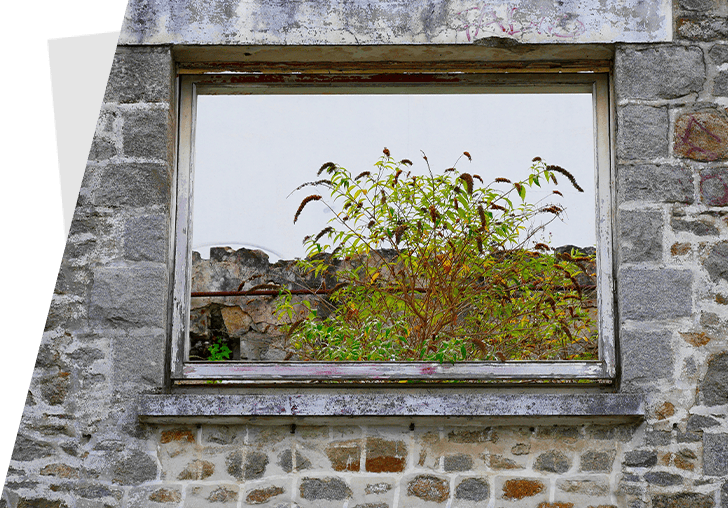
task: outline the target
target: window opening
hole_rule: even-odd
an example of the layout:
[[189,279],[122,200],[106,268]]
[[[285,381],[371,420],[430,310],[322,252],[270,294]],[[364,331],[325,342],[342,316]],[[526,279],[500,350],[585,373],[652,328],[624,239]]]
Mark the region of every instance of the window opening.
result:
[[[176,356],[188,378],[211,377],[234,379],[278,378],[283,368],[283,379],[314,379],[331,366],[347,379],[449,377],[454,379],[553,378],[610,378],[613,336],[604,323],[610,319],[611,307],[602,303],[597,316],[598,287],[594,269],[612,261],[607,255],[597,261],[597,251],[610,252],[611,233],[603,201],[594,191],[600,168],[608,176],[608,143],[605,129],[606,77],[598,75],[573,75],[564,77],[478,78],[445,87],[430,83],[417,87],[381,83],[377,86],[357,87],[355,79],[343,80],[339,88],[311,85],[311,79],[298,83],[293,75],[285,85],[248,83],[228,77],[186,77],[183,84],[182,139],[189,132],[189,169],[185,167],[185,150],[181,150],[181,171],[190,170],[191,179],[179,199],[194,195],[191,232],[186,239],[185,254],[190,260],[189,313],[177,332],[183,337]],[[337,280],[315,281],[297,272],[293,258],[306,256],[301,239],[324,229],[327,221],[340,211],[311,200],[295,225],[292,218],[304,197],[320,190],[292,192],[299,185],[316,179],[316,168],[331,160],[351,171],[351,177],[370,170],[385,145],[394,162],[409,158],[412,175],[427,176],[428,166],[437,174],[450,167],[464,149],[475,161],[459,160],[457,170],[492,182],[496,178],[516,181],[528,177],[533,156],[569,169],[586,192],[578,193],[561,173],[549,171],[560,180],[527,189],[528,201],[541,207],[566,206],[565,220],[550,221],[529,243],[549,243],[566,260],[570,254],[583,261],[592,256],[577,278],[585,309],[593,318],[592,343],[586,339],[543,362],[527,351],[507,356],[495,347],[476,361],[465,353],[457,365],[437,357],[410,365],[384,361],[343,362],[333,365],[298,361],[305,358],[278,326],[286,319],[273,310],[281,285],[302,293],[312,290],[327,299]],[[295,294],[290,298],[296,310],[303,311],[302,302],[311,298]],[[602,279],[611,277],[611,268],[599,272]],[[512,185],[502,182],[494,187],[502,191]],[[332,309],[319,307],[319,317]],[[189,110],[190,122],[185,122],[185,105]],[[253,289],[255,297],[238,292]],[[552,193],[554,189],[564,195],[563,200]],[[468,347],[481,349],[475,340]],[[557,361],[571,357],[578,361]]]

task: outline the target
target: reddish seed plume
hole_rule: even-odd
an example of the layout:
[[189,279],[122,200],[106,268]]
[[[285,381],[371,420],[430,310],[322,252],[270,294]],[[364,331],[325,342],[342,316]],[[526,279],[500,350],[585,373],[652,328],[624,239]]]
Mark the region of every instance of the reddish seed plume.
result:
[[397,169],[396,173],[395,171],[395,176],[393,182],[393,186],[396,186],[398,182],[398,180],[403,171],[401,169]]
[[512,183],[508,178],[500,177],[499,177],[495,179],[495,182],[502,183]]
[[429,210],[429,212],[432,222],[435,223],[439,217],[439,214],[435,208],[434,205],[430,205]]
[[532,159],[532,162],[538,162],[542,161],[542,158],[538,156]]
[[360,179],[361,178],[366,177],[371,175],[372,174],[368,171],[364,171],[355,177],[355,181]]
[[464,154],[462,155],[464,155],[469,159],[467,160],[472,161],[472,158],[470,154],[468,154],[470,153],[466,151],[462,153]]
[[553,194],[556,194],[563,197],[563,195],[560,191],[556,190],[552,190]]
[[385,147],[383,150],[384,155],[388,157],[390,157],[390,153],[389,149]]
[[490,208],[495,210],[506,211],[508,211],[504,207],[494,203],[491,203]]
[[333,227],[329,226],[320,231],[315,237],[314,240],[316,243],[322,237],[326,234],[329,233],[334,232]]
[[304,199],[299,206],[295,214],[294,219],[294,224],[296,223],[302,211],[307,204],[312,201],[316,201],[322,199],[322,195],[311,195],[304,198]]
[[487,227],[486,218],[482,205],[478,205],[478,212],[481,222],[482,230],[485,231]]
[[413,164],[411,160],[407,159],[404,159],[400,161],[400,164],[407,165],[407,166],[411,166]]
[[325,162],[320,168],[317,173],[317,176],[320,176],[322,172],[327,171],[327,173],[331,173],[336,167],[336,165],[332,162]]
[[466,188],[469,195],[473,195],[473,189],[474,185],[473,182],[473,177],[468,173],[462,173],[459,177],[459,179],[462,179],[466,184]]
[[557,172],[567,177],[575,189],[580,192],[584,192],[584,190],[580,187],[576,181],[575,177],[569,172],[565,169],[559,166],[553,165],[549,165],[546,169],[551,172]]
[[482,184],[484,183],[483,180],[480,175],[476,174],[473,174],[472,176],[474,180],[478,180]]

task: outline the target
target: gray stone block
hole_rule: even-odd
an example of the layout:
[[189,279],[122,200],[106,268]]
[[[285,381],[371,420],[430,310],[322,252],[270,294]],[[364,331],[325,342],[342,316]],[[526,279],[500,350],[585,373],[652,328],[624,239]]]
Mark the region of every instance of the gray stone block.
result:
[[700,172],[700,185],[701,195],[703,203],[709,206],[728,206],[728,171],[724,168],[708,168]]
[[566,455],[558,451],[552,451],[543,453],[537,457],[534,466],[534,470],[557,473],[563,473],[569,470],[571,466],[570,461]]
[[619,214],[619,223],[618,232],[620,261],[624,263],[658,261],[662,260],[662,249],[663,219],[661,211],[629,210],[621,210]]
[[[156,388],[162,386],[164,378],[165,354],[167,338],[163,328],[158,329],[146,329],[111,333],[107,334],[111,342],[113,365],[113,385],[120,390],[126,390],[132,387],[141,389]],[[140,355],[139,351],[144,351],[144,355]]]
[[715,426],[720,425],[720,422],[711,417],[702,415],[692,415],[689,419],[687,425],[687,432],[701,431],[706,428],[709,428]]
[[112,482],[117,484],[124,485],[137,485],[149,481],[156,480],[158,469],[156,460],[149,455],[141,451],[134,450],[126,457],[118,461],[114,466]]
[[116,146],[110,141],[102,138],[94,137],[89,154],[88,159],[94,161],[100,161],[109,159],[117,155]]
[[684,10],[702,12],[710,11],[712,9],[716,7],[715,0],[679,0],[679,7]]
[[167,312],[166,306],[168,287],[167,271],[164,265],[146,265],[131,267],[109,267],[97,269],[94,273],[94,280],[89,297],[90,319],[100,326],[147,326],[165,328]]
[[728,434],[709,434],[705,433],[703,437],[703,467],[705,475],[718,476],[725,478],[728,474]]
[[620,317],[624,320],[672,319],[692,315],[692,274],[689,270],[669,269],[650,270],[635,268],[623,268],[619,271],[618,278]]
[[302,498],[309,500],[342,500],[351,497],[352,491],[343,480],[333,477],[328,478],[303,478],[300,485],[300,494]]
[[168,160],[172,148],[169,133],[170,121],[167,110],[134,110],[126,112],[123,116],[123,126],[122,130],[123,140],[123,152],[125,156]]
[[702,396],[702,403],[708,406],[728,404],[728,352],[724,352],[714,356],[709,360],[707,372],[700,385],[699,391]]
[[707,17],[699,17],[693,18],[683,17],[677,19],[677,37],[694,41],[708,41],[725,40],[728,36],[728,17],[709,16]]
[[711,47],[708,53],[710,60],[716,65],[720,65],[728,63],[728,44],[724,43],[718,43]]
[[126,221],[124,231],[124,245],[123,249],[125,258],[130,260],[139,261],[150,261],[164,263],[167,259],[167,243],[168,223],[165,216],[157,215],[152,215],[133,218]]
[[714,79],[713,95],[718,96],[728,96],[728,71],[721,71]]
[[246,455],[244,470],[244,479],[248,480],[253,479],[258,479],[264,476],[269,460],[266,454],[257,452],[252,452]]
[[690,170],[684,167],[669,165],[620,165],[617,170],[617,199],[619,203],[636,200],[641,200],[655,202],[667,202],[690,203],[694,201],[693,177]]
[[622,376],[623,382],[628,383],[636,381],[647,381],[659,379],[668,379],[672,377],[674,368],[674,354],[672,348],[672,335],[670,331],[656,332],[631,331],[622,332],[620,339],[622,363]]
[[167,165],[151,163],[121,163],[110,165],[102,169],[99,179],[100,184],[92,193],[91,201],[93,205],[108,207],[142,207],[160,205],[168,205],[170,197],[170,180]]
[[661,45],[644,48],[626,47],[617,51],[615,58],[616,94],[621,99],[670,99],[702,91],[706,73],[702,50],[696,47]]
[[169,47],[118,47],[112,64],[110,76],[104,97],[104,102],[134,103],[139,102],[170,102],[173,88],[173,63]]
[[48,444],[35,441],[28,438],[22,435],[17,435],[12,453],[11,460],[16,461],[30,461],[52,455],[53,451],[52,447]]
[[455,498],[460,499],[474,501],[483,501],[488,499],[489,495],[489,486],[486,479],[474,478],[468,478],[458,484],[455,490]]
[[718,282],[722,279],[728,282],[728,241],[724,241],[718,243],[712,247],[708,255],[703,264],[710,277],[714,282]]
[[644,478],[648,483],[661,486],[669,486],[682,484],[684,480],[681,476],[674,474],[666,472],[649,472],[644,475]]
[[719,235],[719,230],[713,225],[708,223],[703,220],[691,221],[673,217],[671,221],[672,230],[676,232],[684,231],[689,232],[697,236],[704,236]]
[[473,463],[472,457],[468,455],[464,454],[460,454],[456,455],[450,455],[444,457],[444,469],[446,472],[457,471],[467,471],[472,469]]
[[720,497],[721,501],[721,506],[728,507],[728,480],[726,480],[723,485],[721,489]]
[[618,109],[617,140],[617,153],[619,159],[650,159],[658,157],[666,157],[668,153],[668,133],[669,121],[667,107],[656,107],[637,105],[627,105]]
[[580,464],[580,470],[586,472],[611,472],[616,454],[614,451],[588,451],[581,455]]
[[652,508],[713,508],[715,504],[713,498],[712,494],[705,494],[686,492],[675,494],[655,494],[652,501]]
[[656,465],[657,461],[657,456],[656,452],[650,451],[629,451],[624,454],[623,465],[630,467],[650,467]]

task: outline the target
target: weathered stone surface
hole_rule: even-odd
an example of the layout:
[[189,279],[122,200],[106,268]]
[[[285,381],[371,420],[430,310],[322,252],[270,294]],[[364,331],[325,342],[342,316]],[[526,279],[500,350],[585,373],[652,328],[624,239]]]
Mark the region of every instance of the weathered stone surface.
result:
[[94,137],[91,146],[88,159],[92,161],[100,161],[109,159],[117,155],[117,149],[113,142],[98,137]]
[[716,282],[720,281],[722,279],[728,282],[728,241],[724,241],[713,246],[703,264],[711,279]]
[[650,159],[660,157],[666,157],[668,153],[668,128],[669,122],[667,108],[638,105],[626,105],[618,110],[617,139],[617,153],[619,159]]
[[713,95],[718,96],[728,96],[728,72],[722,70],[714,79]]
[[383,472],[402,472],[406,466],[407,448],[403,441],[393,441],[376,438],[368,438],[366,444],[366,448],[367,452],[365,462],[365,471],[378,473]]
[[462,454],[456,455],[448,455],[444,457],[444,469],[446,472],[459,471],[467,471],[472,469],[473,464],[473,460],[470,455]]
[[89,313],[92,320],[101,325],[110,326],[153,326],[164,328],[167,314],[165,306],[167,295],[167,270],[163,265],[154,265],[127,267],[99,267],[94,273],[94,282],[89,295]]
[[62,371],[44,378],[40,382],[40,390],[42,398],[50,405],[54,406],[62,404],[67,397],[70,384],[70,372]]
[[326,452],[332,467],[336,471],[360,471],[360,458],[361,452],[358,445],[349,443],[333,443],[326,448]]
[[246,455],[244,474],[244,479],[248,480],[261,478],[265,473],[266,468],[269,462],[268,456],[264,453],[256,452],[251,452]]
[[557,488],[562,491],[568,493],[589,496],[604,496],[609,494],[609,485],[607,480],[575,480],[559,479],[556,484]]
[[630,451],[626,452],[623,461],[623,465],[630,467],[650,467],[657,464],[657,454],[652,451],[644,451]]
[[696,47],[672,46],[664,45],[655,47],[639,48],[627,47],[616,52],[615,59],[615,73],[621,77],[616,80],[616,92],[620,99],[634,98],[643,99],[670,99],[701,91],[705,80],[705,67],[702,50]]
[[431,475],[419,475],[410,481],[407,486],[407,495],[417,497],[425,501],[440,503],[444,502],[449,498],[450,492],[449,484],[448,480]]
[[183,471],[181,471],[177,478],[179,480],[202,480],[211,476],[215,470],[214,464],[208,461],[198,459],[193,461],[187,465]]
[[537,457],[534,465],[534,469],[541,471],[557,473],[563,473],[569,470],[571,466],[569,458],[559,451],[550,451],[541,454]]
[[220,486],[216,488],[209,493],[207,500],[212,503],[235,503],[238,499],[238,491],[234,489]]
[[728,171],[724,168],[708,168],[700,172],[700,190],[703,203],[709,206],[728,206]]
[[368,484],[365,488],[365,494],[382,494],[392,489],[393,485],[389,483],[385,482],[379,482],[381,483]]
[[692,415],[689,419],[687,425],[687,431],[691,432],[700,431],[704,429],[720,425],[720,422],[713,418],[709,416],[699,415]]
[[475,430],[465,429],[456,429],[449,432],[447,437],[448,441],[455,443],[480,443],[487,442],[496,443],[498,440],[498,436],[495,429],[489,427]]
[[301,497],[308,500],[343,500],[351,497],[352,491],[344,481],[338,478],[332,477],[327,478],[303,478],[299,488]]
[[674,151],[676,155],[700,161],[714,161],[728,158],[728,115],[724,108],[708,108],[700,110],[684,112],[675,120]]
[[170,102],[173,86],[172,59],[169,47],[150,47],[146,48],[134,47],[118,47],[113,62],[110,76],[104,98],[104,102],[132,103],[137,102]]
[[99,179],[102,183],[92,191],[91,200],[92,204],[96,206],[113,208],[124,207],[132,207],[165,206],[169,204],[170,186],[170,180],[167,165],[158,163],[124,163],[110,164],[101,169]]
[[722,43],[718,43],[711,47],[708,53],[709,59],[716,65],[720,65],[728,63],[728,44]]
[[124,257],[129,260],[138,261],[167,262],[167,236],[166,234],[168,223],[165,217],[160,215],[152,215],[133,218],[126,222],[124,232]]
[[20,499],[17,505],[18,508],[69,508],[65,501],[59,500],[54,500],[38,498],[24,498],[26,497]]
[[504,470],[523,469],[523,466],[517,463],[513,460],[502,456],[498,454],[491,454],[489,457],[489,464],[491,469],[498,470]]
[[168,112],[163,109],[154,109],[150,110],[133,110],[126,112],[123,116],[123,127],[122,131],[123,141],[123,151],[125,156],[153,159],[167,160],[171,147],[170,139],[168,135]]
[[713,16],[705,17],[681,17],[676,20],[677,35],[682,38],[697,41],[704,41],[725,40],[728,36],[728,18]]
[[276,486],[266,487],[268,488],[257,489],[250,491],[246,497],[246,503],[255,505],[265,503],[273,497],[283,494],[286,491],[281,487]]
[[619,233],[618,231],[620,260],[624,263],[635,262],[661,261],[662,257],[662,238],[664,222],[661,211],[637,210],[621,210],[619,214]]
[[699,389],[704,405],[711,406],[722,405],[728,403],[728,351],[714,356],[709,360],[706,374],[701,383]]
[[681,493],[677,494],[658,494],[654,495],[652,504],[653,508],[713,508],[715,504],[712,496],[707,494],[693,493]]
[[154,502],[161,503],[179,503],[182,499],[182,495],[178,490],[165,488],[160,488],[151,493],[148,497],[149,500]]
[[715,7],[715,0],[679,0],[679,4],[680,8],[690,11],[695,11],[702,12],[709,11]]
[[644,478],[648,483],[661,486],[669,486],[682,484],[684,480],[681,476],[661,471],[657,471],[655,472],[649,472],[644,475]]
[[619,273],[619,294],[620,314],[623,319],[643,320],[658,319],[671,319],[679,317],[688,316],[692,313],[692,273],[688,270],[669,269],[649,270],[634,268],[622,268]]
[[123,485],[137,485],[149,481],[157,479],[158,471],[157,462],[149,455],[141,451],[132,451],[128,456],[118,461],[114,466],[112,482]]
[[46,476],[55,476],[61,478],[71,479],[80,477],[79,470],[76,468],[60,463],[53,463],[45,466],[40,470],[40,474]]
[[455,498],[460,499],[474,501],[483,501],[489,498],[489,485],[487,479],[481,478],[467,478],[460,482],[455,489]]
[[580,458],[580,470],[586,472],[610,472],[612,469],[616,452],[612,451],[595,451],[591,450],[582,454]]
[[694,199],[693,177],[690,170],[681,166],[663,164],[661,165],[620,165],[617,169],[617,198],[618,202],[641,200],[653,202],[667,202],[692,203]]
[[232,337],[239,337],[248,331],[252,322],[252,320],[250,316],[237,306],[223,306],[220,310],[227,332]]
[[10,460],[19,461],[29,461],[52,455],[53,451],[52,447],[46,443],[37,442],[22,435],[17,435],[12,455]]
[[649,381],[659,379],[668,379],[672,377],[674,366],[674,354],[672,346],[672,333],[668,331],[647,332],[628,330],[624,330],[621,335],[622,353],[622,376],[625,383],[637,381]]
[[728,506],[728,480],[726,480],[721,489],[720,500],[721,498],[721,506]]
[[544,491],[545,487],[543,483],[537,480],[525,479],[511,479],[504,482],[503,489],[503,498],[509,500],[520,500],[524,498],[534,496]]
[[686,220],[673,217],[671,221],[672,230],[677,232],[682,231],[686,231],[698,236],[704,236],[719,235],[719,230],[713,225],[705,220]]
[[[278,464],[285,472],[289,473],[294,470],[293,457],[294,456],[291,450],[284,450],[278,457]],[[295,451],[295,457],[296,461],[295,466],[295,470],[298,471],[309,469],[311,466],[311,462],[303,455],[299,451]]]
[[726,477],[728,474],[728,434],[711,434],[705,433],[703,437],[703,470],[706,475]]

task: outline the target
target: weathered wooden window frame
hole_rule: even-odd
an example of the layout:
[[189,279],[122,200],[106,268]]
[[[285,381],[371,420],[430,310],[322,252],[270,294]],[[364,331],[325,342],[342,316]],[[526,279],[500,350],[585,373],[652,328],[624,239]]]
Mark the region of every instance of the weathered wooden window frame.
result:
[[[274,73],[239,73],[182,75],[179,79],[176,223],[176,242],[171,320],[171,380],[173,384],[222,383],[307,383],[325,381],[381,382],[406,380],[423,381],[465,380],[485,382],[529,380],[549,381],[580,380],[611,383],[616,377],[616,342],[613,258],[613,190],[610,86],[608,73],[586,72],[538,74],[530,73],[485,73],[407,72],[347,74],[327,74],[283,73],[279,70]],[[597,223],[597,291],[599,334],[599,359],[594,361],[537,361],[436,363],[432,362],[209,362],[188,360],[189,341],[188,336],[191,280],[192,192],[194,177],[194,134],[197,96],[203,94],[289,93],[304,94],[330,93],[383,92],[382,85],[405,92],[425,88],[429,94],[481,89],[485,93],[551,93],[588,92],[593,96],[595,148],[595,184]]]

